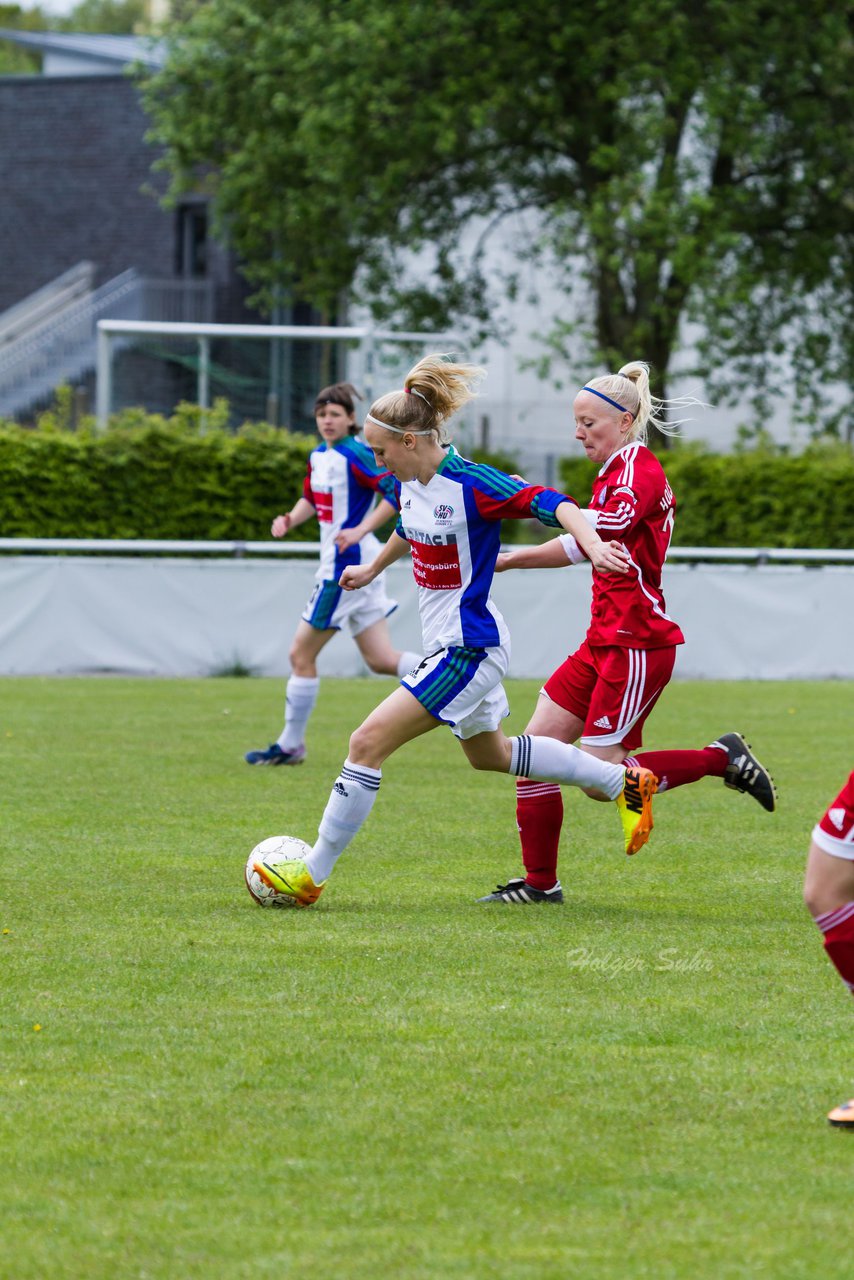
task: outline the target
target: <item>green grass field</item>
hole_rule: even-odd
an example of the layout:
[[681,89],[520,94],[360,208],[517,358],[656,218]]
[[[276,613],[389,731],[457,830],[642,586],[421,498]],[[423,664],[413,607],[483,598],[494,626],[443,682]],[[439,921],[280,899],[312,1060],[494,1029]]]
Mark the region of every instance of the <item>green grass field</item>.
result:
[[[850,1004],[801,901],[802,868],[812,825],[851,768],[852,684],[674,684],[650,722],[647,746],[701,746],[726,729],[742,729],[777,777],[781,803],[775,816],[712,780],[658,798],[653,841],[634,860],[623,857],[615,811],[568,790],[561,874],[568,901],[563,908],[476,907],[472,900],[519,870],[512,780],[474,774],[446,729],[415,742],[389,762],[372,819],[342,859],[318,907],[306,912],[261,911],[242,886],[243,860],[257,839],[286,832],[311,839],[353,727],[393,684],[374,680],[324,682],[303,768],[249,770],[241,755],[278,732],[284,684],[267,680],[148,681],[109,678],[2,681],[3,804],[0,897],[0,1276],[13,1280],[226,1280],[261,1277],[558,1280],[826,1277],[850,1266],[844,1191],[854,1159],[854,1136],[828,1127],[825,1111],[853,1091]],[[534,682],[509,682],[513,732],[523,728],[536,694]]]

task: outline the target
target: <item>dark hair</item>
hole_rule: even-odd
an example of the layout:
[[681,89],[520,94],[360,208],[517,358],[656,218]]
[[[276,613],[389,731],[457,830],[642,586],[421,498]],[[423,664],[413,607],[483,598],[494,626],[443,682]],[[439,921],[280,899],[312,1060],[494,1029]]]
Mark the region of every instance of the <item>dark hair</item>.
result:
[[[315,414],[326,405],[334,404],[344,408],[347,413],[355,415],[355,409],[354,398],[359,400],[363,398],[351,383],[336,383],[322,389],[316,396],[314,407]],[[355,433],[360,429],[356,423],[350,425],[351,434]]]

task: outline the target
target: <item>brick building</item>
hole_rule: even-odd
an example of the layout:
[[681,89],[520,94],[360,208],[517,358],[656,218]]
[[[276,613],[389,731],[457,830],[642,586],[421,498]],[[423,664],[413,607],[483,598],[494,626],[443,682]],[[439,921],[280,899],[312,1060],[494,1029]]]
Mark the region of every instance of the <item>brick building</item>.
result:
[[[246,306],[248,291],[233,254],[211,235],[207,205],[203,197],[184,199],[172,210],[159,204],[167,180],[153,168],[158,153],[144,140],[149,124],[127,67],[137,61],[156,67],[164,54],[159,44],[134,37],[0,30],[0,36],[41,54],[42,74],[0,76],[0,241],[4,250],[4,269],[0,276],[0,415],[26,421],[49,400],[60,380],[87,388],[90,405],[94,373],[94,325],[98,318],[256,323],[263,318]],[[192,343],[167,360],[161,343],[156,359],[151,347],[119,354],[114,409],[133,402],[168,413],[179,398],[195,398]],[[262,417],[269,402],[268,344],[258,349],[214,352],[214,365],[234,371],[233,390],[243,398],[236,415]],[[288,388],[297,387],[297,402],[281,409],[285,421],[304,417],[302,383],[314,384],[315,371],[307,368],[301,376],[286,378]],[[313,316],[305,308],[280,315],[283,322],[310,323]],[[279,368],[290,357],[278,352]],[[230,394],[228,384],[214,390]]]

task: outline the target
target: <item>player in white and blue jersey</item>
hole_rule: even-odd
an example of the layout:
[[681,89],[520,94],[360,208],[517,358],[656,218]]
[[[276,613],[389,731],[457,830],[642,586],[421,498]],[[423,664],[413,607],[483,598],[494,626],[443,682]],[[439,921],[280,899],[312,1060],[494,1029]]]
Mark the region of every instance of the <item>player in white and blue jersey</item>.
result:
[[385,619],[398,607],[386,595],[383,577],[377,577],[368,591],[357,597],[343,591],[338,583],[345,569],[372,561],[382,547],[372,531],[397,515],[393,478],[376,464],[369,448],[358,438],[352,385],[336,384],[320,391],[315,402],[315,416],[321,442],[310,454],[302,495],[289,513],[275,517],[270,532],[280,538],[316,514],[320,527],[321,551],[314,589],[301,616],[290,650],[291,674],[287,682],[284,726],[276,742],[265,749],[249,751],[244,758],[250,765],[297,765],[305,759],[305,731],[318,696],[319,682],[316,664],[319,653],[346,624],[369,668],[376,673],[400,676],[418,664],[419,655],[394,649]]
[[338,857],[363,825],[377,796],[384,760],[402,745],[442,724],[450,725],[472,767],[591,788],[619,804],[627,853],[644,844],[652,827],[651,800],[657,784],[653,773],[603,761],[556,740],[530,735],[508,738],[499,726],[509,710],[501,681],[508,668],[510,634],[489,593],[499,548],[501,519],[533,517],[571,533],[599,571],[625,572],[627,562],[619,543],[603,543],[570,497],[553,490],[527,485],[492,468],[468,462],[449,448],[445,422],[473,395],[472,384],[481,370],[428,355],[410,372],[401,391],[389,393],[371,406],[364,432],[377,464],[394,475],[400,511],[397,529],[372,564],[344,569],[340,584],[348,591],[364,590],[387,566],[411,550],[421,613],[424,659],[351,735],[348,758],[332,788],[315,844],[305,859],[274,866],[259,860],[254,869],[282,897],[282,905],[309,906],[317,900]]

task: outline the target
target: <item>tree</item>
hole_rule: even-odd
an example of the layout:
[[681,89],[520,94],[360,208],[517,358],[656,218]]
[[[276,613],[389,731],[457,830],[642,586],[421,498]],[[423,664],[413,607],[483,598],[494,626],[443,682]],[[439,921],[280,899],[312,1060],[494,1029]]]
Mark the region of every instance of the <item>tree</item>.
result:
[[[54,31],[86,32],[106,34],[132,33],[140,27],[144,18],[144,0],[81,0],[65,18],[57,18],[39,6],[24,8],[17,4],[0,4],[0,28],[31,32]],[[41,67],[41,55],[8,41],[0,41],[0,74],[38,74]]]
[[[0,40],[0,75],[27,74],[38,73],[40,66],[40,56],[21,46],[6,40]],[[0,4],[0,29],[6,29],[26,31],[38,31],[46,29],[48,22],[46,16],[40,9],[24,10],[17,4]]]
[[55,22],[55,29],[62,30],[103,34],[129,34],[141,29],[145,23],[145,9],[144,0],[80,0],[65,18]]
[[[568,358],[567,340],[606,366],[644,353],[663,391],[686,320],[702,324],[702,372],[735,395],[747,386],[758,401],[780,389],[788,350],[801,388],[820,388],[851,368],[854,271],[851,234],[854,161],[850,11],[836,2],[693,0],[579,0],[573,7],[550,0],[314,0],[220,0],[201,6],[171,31],[168,65],[144,89],[174,195],[201,184],[212,194],[217,215],[264,302],[283,286],[326,306],[348,287],[370,302],[377,316],[405,313],[411,324],[435,326],[466,316],[486,328],[497,281],[484,279],[482,246],[491,229],[516,210],[534,211],[538,232],[519,252],[542,260],[574,298],[566,313],[581,316],[547,335],[544,362]],[[424,284],[412,280],[408,252],[427,245],[435,251],[434,275]],[[472,254],[459,249],[466,226],[482,233]],[[802,404],[804,414],[820,413],[820,394]]]

